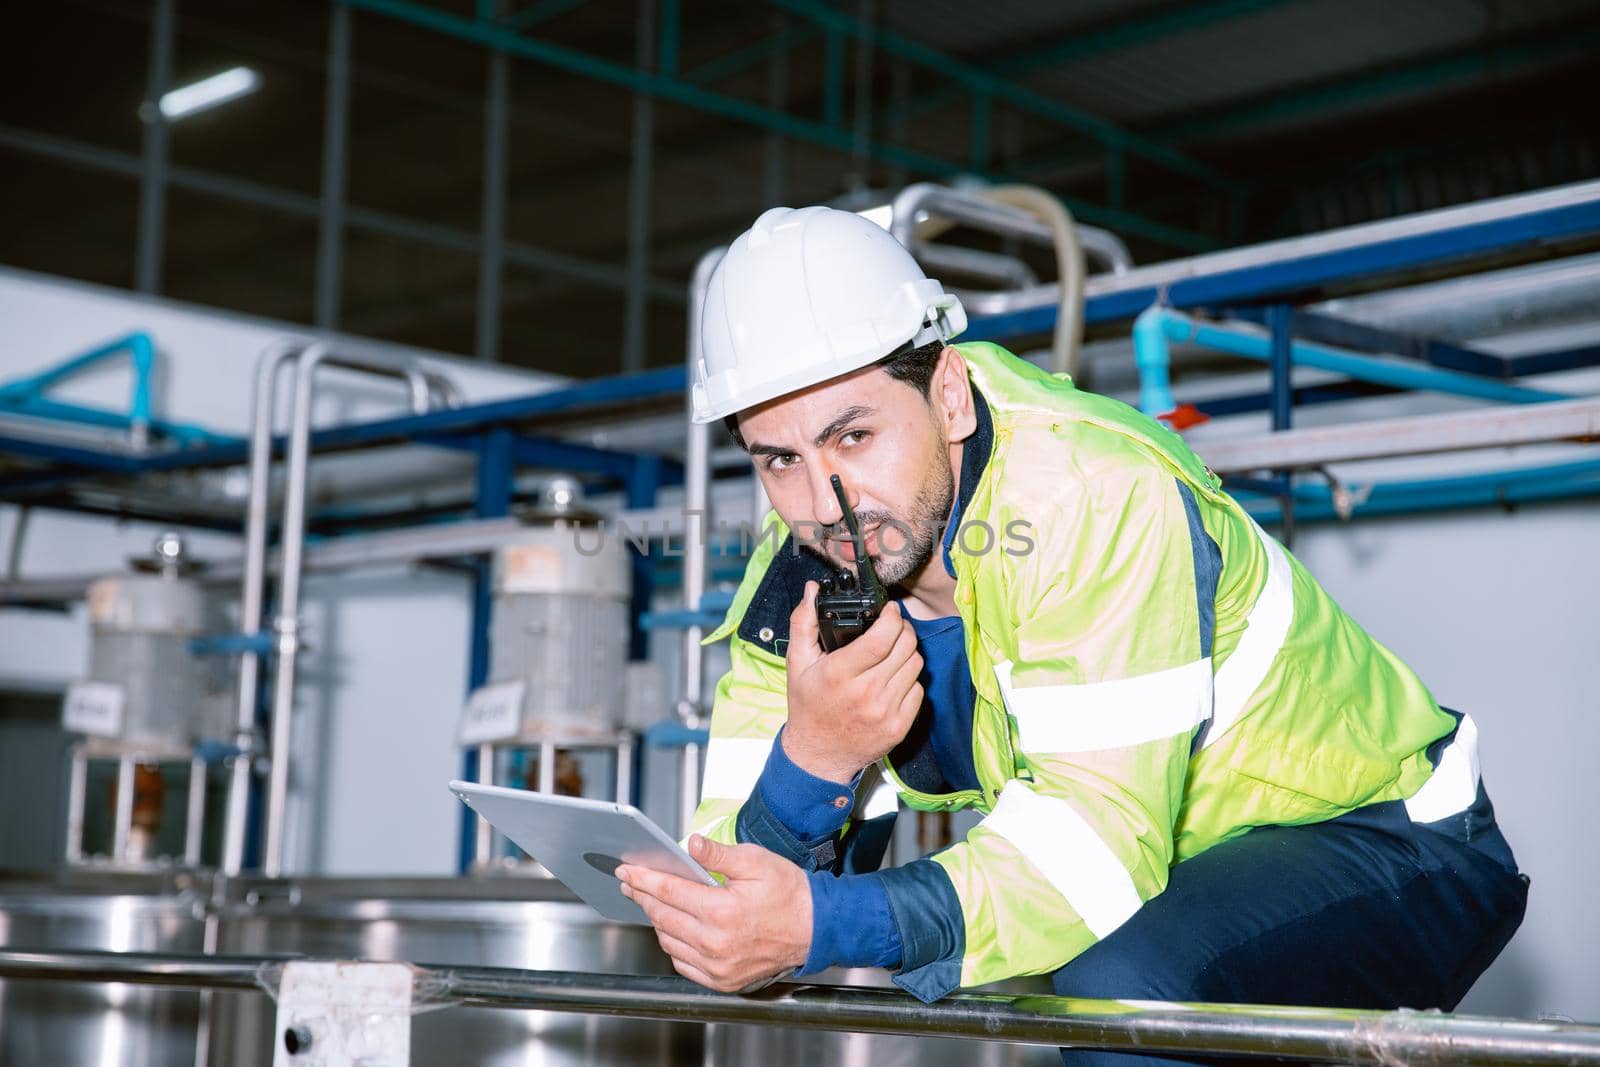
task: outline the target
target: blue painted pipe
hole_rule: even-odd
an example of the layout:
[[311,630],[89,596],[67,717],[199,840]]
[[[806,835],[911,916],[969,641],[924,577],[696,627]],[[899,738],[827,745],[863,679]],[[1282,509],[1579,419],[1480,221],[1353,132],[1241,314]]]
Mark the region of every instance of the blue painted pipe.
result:
[[43,398],[43,394],[53,386],[105,360],[123,353],[128,355],[133,367],[133,383],[128,414],[129,423],[136,428],[147,428],[151,418],[151,385],[157,353],[148,333],[138,331],[112,341],[63,362],[40,373],[9,383],[0,389],[0,399],[25,406]]
[[1170,389],[1170,350],[1165,325],[1168,309],[1153,305],[1136,317],[1132,329],[1135,360],[1140,379],[1139,408],[1144,414],[1154,417],[1173,411],[1176,406]]
[[705,746],[709,741],[709,730],[705,728],[689,728],[673,718],[654,723],[643,732],[646,743],[654,747],[679,748],[689,745]]
[[[0,386],[0,406],[31,416],[90,426],[130,431],[135,437],[142,438],[152,431],[175,440],[184,446],[227,443],[238,439],[215,434],[199,426],[156,419],[152,413],[152,385],[158,353],[149,334],[141,331],[132,333],[62,362],[39,373]],[[58,384],[100,363],[124,353],[129,357],[133,370],[133,381],[128,410],[124,413],[49,399],[45,394]]]
[[253,634],[231,633],[208,635],[192,638],[189,643],[190,654],[199,656],[222,655],[236,655],[249,652],[264,656],[272,654],[276,649],[275,635],[270,632],[258,632]]
[[[1374,486],[1370,495],[1353,509],[1352,517],[1369,517],[1561,500],[1600,495],[1600,458],[1560,464],[1504,471],[1484,472],[1448,477],[1380,483]],[[1294,487],[1295,520],[1321,521],[1339,518],[1329,487],[1309,483]],[[1269,500],[1240,500],[1257,520],[1267,525],[1279,521],[1282,506]]]
[[[1293,363],[1341,374],[1362,381],[1404,389],[1442,392],[1505,403],[1535,403],[1572,399],[1572,395],[1526,387],[1425,365],[1414,365],[1347,353],[1310,342],[1295,340],[1292,345]],[[1169,309],[1154,307],[1146,310],[1136,322],[1134,341],[1141,377],[1148,362],[1162,376],[1158,386],[1165,387],[1169,351],[1164,344],[1158,351],[1149,336],[1157,322],[1165,342],[1186,342],[1265,363],[1271,360],[1271,337],[1231,327],[1199,321]],[[1145,323],[1145,345],[1151,351],[1141,357],[1139,323]]]

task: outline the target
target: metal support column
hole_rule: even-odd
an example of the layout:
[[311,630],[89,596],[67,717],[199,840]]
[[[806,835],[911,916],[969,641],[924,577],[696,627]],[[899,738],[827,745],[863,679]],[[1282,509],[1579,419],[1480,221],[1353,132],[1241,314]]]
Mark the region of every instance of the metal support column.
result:
[[315,284],[314,324],[322,329],[335,330],[339,324],[342,280],[342,250],[345,220],[350,66],[351,60],[351,15],[348,6],[336,3],[331,5],[329,35],[317,260]]
[[674,78],[678,76],[678,59],[680,28],[680,19],[679,0],[660,0],[661,6],[659,17],[659,44],[656,59],[656,71],[665,77]]
[[1126,154],[1121,148],[1111,148],[1107,153],[1106,163],[1107,203],[1112,207],[1120,210],[1126,206]]
[[824,60],[824,123],[829,127],[838,127],[842,121],[844,89],[844,56],[845,34],[838,28],[830,26],[826,29]]
[[992,108],[992,97],[986,93],[975,93],[971,101],[969,150],[969,163],[973,169],[980,172],[987,169],[990,156],[990,139]]
[[[649,239],[653,177],[654,99],[642,91],[634,96],[627,229],[627,250],[623,353],[622,368],[624,372],[641,371],[646,364],[647,352],[646,321],[649,297],[647,286],[650,251]],[[642,73],[653,72],[656,64],[656,0],[640,0],[636,28],[636,65]]]
[[[474,826],[473,865],[480,868],[490,865],[494,859],[495,830],[486,818],[470,819]],[[476,746],[477,783],[485,785],[497,785],[496,749],[494,744],[487,743]]]
[[195,755],[189,762],[189,777],[187,791],[184,846],[184,864],[190,868],[197,868],[201,863],[206,800],[208,783],[208,768],[205,760]]
[[544,740],[537,745],[537,792],[553,795],[557,792],[555,787],[557,744],[552,740]]
[[[648,658],[648,633],[640,624],[641,616],[651,609],[654,569],[650,556],[642,553],[631,553],[632,570],[629,660],[642,660]],[[634,510],[654,508],[661,481],[661,461],[659,455],[638,455],[628,479],[627,492],[627,508]],[[685,523],[685,552],[694,533],[694,516],[687,516]],[[664,538],[670,541],[670,534],[664,531]]]
[[111,858],[114,863],[126,862],[131,847],[133,810],[136,763],[132,756],[124,755],[118,759],[114,808]]
[[[1271,334],[1270,363],[1271,380],[1270,389],[1272,431],[1276,432],[1290,429],[1292,422],[1293,386],[1292,381],[1292,307],[1276,303],[1267,309],[1267,321]],[[1294,534],[1293,491],[1293,473],[1286,470],[1276,472],[1283,490],[1280,496],[1282,508],[1281,539],[1286,547],[1291,546]]]
[[864,187],[870,184],[873,106],[873,62],[875,51],[874,32],[876,21],[876,0],[857,0],[857,20],[862,30],[855,47],[854,94],[853,165],[856,183]]
[[169,87],[175,36],[175,0],[154,0],[146,93],[140,112],[144,125],[136,257],[135,289],[140,292],[155,293],[161,291],[162,277],[166,192],[169,158],[168,124],[159,104]]
[[70,756],[67,826],[66,830],[65,855],[67,863],[76,863],[83,859],[83,844],[85,801],[87,785],[87,756],[83,745],[80,741],[72,746]]
[[[492,362],[497,359],[504,255],[504,222],[506,191],[506,152],[509,102],[510,57],[502,50],[492,50],[489,57],[486,92],[484,155],[476,341],[476,355],[481,361]],[[491,10],[499,4],[489,3]]]
[[[912,67],[904,58],[890,57],[890,114],[894,117],[887,123],[886,140],[893,144],[903,144],[908,123],[906,117],[911,97]],[[904,165],[898,162],[892,162],[888,171],[888,184],[890,188],[901,188],[909,183],[909,175]]]
[[[785,153],[786,143],[783,135],[775,129],[766,135],[763,178],[763,208],[781,205],[785,197]],[[785,112],[787,107],[789,72],[789,49],[780,49],[767,64],[766,103],[773,112]],[[786,30],[785,16],[778,11],[771,14],[772,33],[776,38]]]
[[[484,434],[479,443],[475,499],[475,510],[479,518],[499,518],[509,514],[514,473],[513,459],[515,438],[511,430],[498,426]],[[473,586],[468,693],[487,682],[490,669],[490,630],[492,614],[492,559],[486,555],[477,560]],[[476,845],[476,815],[464,806],[461,811],[458,844],[458,870],[463,873],[470,869]],[[467,749],[463,756],[462,780],[478,782],[480,756],[476,749]]]

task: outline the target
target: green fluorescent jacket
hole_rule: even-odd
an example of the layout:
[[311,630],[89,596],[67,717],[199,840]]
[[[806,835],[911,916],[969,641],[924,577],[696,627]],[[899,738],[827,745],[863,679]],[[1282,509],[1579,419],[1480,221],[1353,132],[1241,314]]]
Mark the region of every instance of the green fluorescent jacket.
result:
[[[1176,434],[1118,401],[1084,392],[989,343],[959,344],[978,395],[980,431],[966,442],[958,505],[963,531],[951,553],[976,700],[971,743],[980,790],[933,796],[906,787],[886,760],[862,777],[854,818],[862,820],[903,805],[926,811],[974,807],[985,816],[964,840],[928,859],[946,874],[957,934],[930,949],[909,947],[896,981],[927,999],[964,986],[1055,970],[1116,928],[1165,887],[1171,866],[1256,826],[1318,822],[1375,802],[1404,799],[1419,822],[1469,807],[1478,789],[1475,732],[1467,719],[1435,771],[1424,750],[1457,726],[1410,669],[1347,616],[1299,563],[1255,523]],[[706,641],[731,638],[731,668],[716,688],[701,804],[691,829],[727,843],[785,717],[787,619],[816,563],[777,538],[761,540],[725,621]]]

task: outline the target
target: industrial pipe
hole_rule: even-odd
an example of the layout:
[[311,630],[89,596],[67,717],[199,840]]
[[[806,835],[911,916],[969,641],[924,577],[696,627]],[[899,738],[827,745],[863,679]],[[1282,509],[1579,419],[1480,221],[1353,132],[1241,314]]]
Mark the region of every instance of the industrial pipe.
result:
[[[1141,377],[1141,411],[1154,416],[1172,410],[1172,398],[1163,381],[1170,365],[1168,346],[1171,342],[1193,344],[1265,363],[1270,359],[1271,337],[1255,330],[1206,322],[1167,308],[1152,305],[1136,319],[1133,334],[1136,361]],[[1354,354],[1299,340],[1292,342],[1292,363],[1342,374],[1358,380],[1405,389],[1435,391],[1506,403],[1540,403],[1571,398],[1566,394],[1526,387],[1439,368]]]
[[[249,482],[246,519],[244,572],[241,586],[239,626],[242,636],[253,637],[261,626],[266,563],[267,516],[270,497],[270,470],[277,377],[286,360],[300,351],[300,343],[282,339],[271,344],[258,359],[255,377],[249,451]],[[227,799],[222,864],[223,873],[236,876],[242,870],[247,824],[249,782],[255,750],[255,722],[260,656],[249,649],[240,656],[238,675],[235,748]]]
[[1006,185],[983,190],[985,198],[1025,211],[1045,224],[1050,229],[1052,250],[1056,258],[1059,294],[1056,325],[1053,337],[1051,372],[1066,374],[1084,384],[1079,358],[1083,330],[1085,265],[1084,250],[1079,241],[1075,220],[1058,198],[1036,187],[1021,185]]
[[[997,186],[970,193],[929,183],[916,183],[901,191],[892,202],[889,231],[935,270],[944,266],[1011,285],[1003,292],[961,294],[970,316],[993,315],[1040,303],[1047,294],[1057,306],[1050,370],[1081,379],[1083,371],[1078,358],[1083,328],[1083,306],[1086,269],[1085,251],[1091,249],[1109,262],[1115,275],[1127,274],[1133,263],[1124,244],[1108,232],[1078,225],[1058,198],[1039,188],[1021,185]],[[1057,261],[1058,281],[1047,286],[1030,281],[1031,273],[1019,260],[988,253],[931,244],[927,240],[954,222],[1004,236],[1026,239],[1050,247]]]
[[1012,289],[1028,289],[1039,285],[1038,278],[1027,264],[1017,257],[978,249],[917,239],[910,248],[917,260],[930,272],[938,275],[943,281],[950,274],[977,278],[991,284]]
[[[696,423],[692,417],[692,394],[685,398],[689,414],[684,462],[684,553],[682,565],[682,588],[685,610],[697,612],[706,587],[708,535],[710,527],[710,425]],[[675,712],[683,726],[694,731],[703,727],[704,651],[701,642],[703,628],[693,625],[685,628],[683,640],[683,684]],[[727,250],[719,246],[700,256],[691,278],[686,345],[689,388],[692,392],[696,365],[703,353],[703,307],[712,272]],[[699,798],[702,752],[698,744],[685,744],[679,754],[679,836],[687,836]]]
[[276,645],[271,748],[272,756],[266,809],[262,870],[267,877],[277,877],[282,871],[288,780],[288,753],[292,735],[294,680],[299,647],[299,597],[302,578],[314,382],[320,369],[326,366],[399,380],[410,386],[413,409],[420,415],[430,409],[432,391],[429,378],[409,361],[392,360],[369,354],[334,354],[319,342],[304,349],[298,356],[289,440],[288,468],[281,533],[281,564],[273,632]]
[[[309,458],[311,381],[320,363],[398,379],[408,386],[413,413],[425,413],[438,403],[453,404],[459,397],[449,380],[406,361],[392,361],[374,356],[332,356],[324,344],[284,338],[269,345],[258,359],[254,383],[249,455],[249,481],[239,625],[242,636],[252,638],[260,628],[264,601],[270,478],[279,374],[293,362],[298,370],[291,424],[280,581],[279,613],[274,625],[277,653],[271,752],[273,757],[265,824],[264,868],[272,875],[281,871],[283,818],[287,789],[287,749],[291,725],[298,600],[303,554],[305,489]],[[226,809],[222,864],[224,874],[237,875],[243,867],[250,773],[256,749],[255,718],[261,656],[248,646],[240,656],[234,756]]]
[[[1560,1065],[1600,1067],[1600,1025],[1541,1022],[1423,1012],[1098,1000],[1029,995],[957,994],[928,1005],[894,990],[777,984],[755,995],[718,994],[679,978],[423,965],[415,967],[413,1005],[428,1007],[452,1005],[570,1012],[682,1022],[747,1024],[1116,1050],[1265,1057],[1380,1065]],[[199,957],[168,954],[0,950],[0,978],[131,983],[190,989],[270,990],[283,957]]]
[[[1017,237],[1048,248],[1056,239],[1048,223],[1026,212],[1012,208],[989,196],[992,189],[980,188],[970,192],[933,183],[923,182],[907,186],[892,200],[889,230],[910,248],[913,240],[929,241],[952,222],[999,235]],[[1096,227],[1076,224],[1078,240],[1086,252],[1097,255],[1115,276],[1127,273],[1133,268],[1133,259],[1124,242],[1112,232]]]

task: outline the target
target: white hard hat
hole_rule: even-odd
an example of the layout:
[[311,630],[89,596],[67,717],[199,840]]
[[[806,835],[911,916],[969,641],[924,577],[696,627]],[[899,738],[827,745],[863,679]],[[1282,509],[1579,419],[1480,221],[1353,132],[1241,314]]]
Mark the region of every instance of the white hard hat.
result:
[[734,241],[708,281],[702,318],[702,351],[693,355],[692,420],[702,424],[871,364],[903,346],[950,340],[966,328],[966,315],[958,299],[925,275],[906,249],[884,229],[852,213],[824,207],[771,208]]

